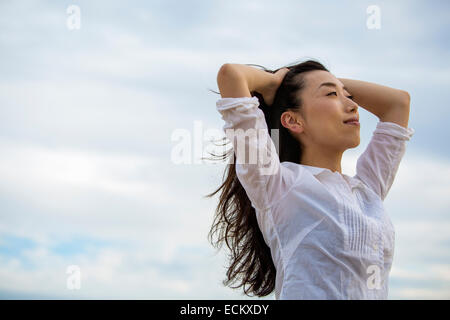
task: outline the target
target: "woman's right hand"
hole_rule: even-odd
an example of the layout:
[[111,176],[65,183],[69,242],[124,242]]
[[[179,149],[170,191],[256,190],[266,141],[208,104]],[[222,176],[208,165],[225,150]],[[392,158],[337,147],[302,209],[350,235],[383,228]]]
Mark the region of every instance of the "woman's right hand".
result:
[[289,69],[287,68],[282,68],[272,74],[272,78],[270,82],[265,87],[260,90],[266,104],[270,106],[273,104],[275,96],[276,93],[285,76],[289,71]]

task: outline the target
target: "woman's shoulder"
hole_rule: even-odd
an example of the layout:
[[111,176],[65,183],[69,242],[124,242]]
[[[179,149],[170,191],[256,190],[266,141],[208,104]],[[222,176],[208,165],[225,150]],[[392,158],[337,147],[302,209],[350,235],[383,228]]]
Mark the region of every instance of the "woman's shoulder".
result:
[[281,166],[286,169],[290,171],[295,174],[299,174],[305,169],[300,164],[288,161],[283,161],[282,163],[281,161]]

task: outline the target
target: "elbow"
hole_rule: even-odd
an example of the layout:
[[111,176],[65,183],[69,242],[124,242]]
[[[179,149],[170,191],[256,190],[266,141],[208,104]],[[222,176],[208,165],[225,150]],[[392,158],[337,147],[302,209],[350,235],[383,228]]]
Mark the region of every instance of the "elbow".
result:
[[232,68],[232,64],[230,63],[224,63],[220,68],[218,73],[221,74],[229,72],[230,68]]
[[229,74],[230,64],[226,63],[220,67],[220,68],[217,74],[217,83],[219,86],[220,88],[220,85],[226,75]]
[[403,107],[408,108],[410,107],[410,103],[411,99],[409,92],[408,92],[404,90],[399,91],[401,92],[400,105]]
[[237,75],[237,72],[232,63],[224,63],[220,68],[217,74],[217,82],[220,83],[222,79],[231,77]]
[[236,64],[226,63],[222,65],[217,75],[217,82],[219,89],[222,98],[229,97],[251,97],[248,87],[248,83],[246,77],[245,71],[242,70],[240,65]]

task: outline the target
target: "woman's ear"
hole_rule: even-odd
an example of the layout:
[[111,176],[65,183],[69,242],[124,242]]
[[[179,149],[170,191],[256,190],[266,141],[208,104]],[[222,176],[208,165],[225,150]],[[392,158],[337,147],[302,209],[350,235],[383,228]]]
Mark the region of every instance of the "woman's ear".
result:
[[303,132],[303,126],[302,121],[299,117],[298,115],[294,114],[290,111],[285,111],[281,116],[281,124],[286,128],[294,132],[299,133]]

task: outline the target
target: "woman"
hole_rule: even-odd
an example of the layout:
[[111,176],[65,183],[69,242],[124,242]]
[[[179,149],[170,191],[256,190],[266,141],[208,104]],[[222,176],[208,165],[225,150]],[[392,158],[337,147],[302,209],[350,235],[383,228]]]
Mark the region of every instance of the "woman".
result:
[[[394,228],[383,206],[383,201],[391,187],[405,150],[406,142],[414,133],[414,129],[408,127],[410,97],[407,92],[372,83],[356,80],[337,78],[317,61],[309,60],[304,62],[272,71],[255,68],[248,65],[226,63],[218,70],[217,81],[221,96],[215,105],[225,121],[224,132],[233,145],[233,157],[224,182],[211,196],[222,190],[214,221],[209,236],[219,233],[215,246],[220,246],[224,241],[231,250],[231,261],[224,284],[239,281],[238,287],[244,286],[244,292],[248,295],[266,296],[274,291],[276,299],[386,299],[388,295],[388,276],[392,263],[394,247]],[[343,152],[360,144],[359,105],[380,118],[367,149],[358,158],[355,176],[351,177],[342,173],[341,162]],[[257,154],[257,161],[250,161]]]

